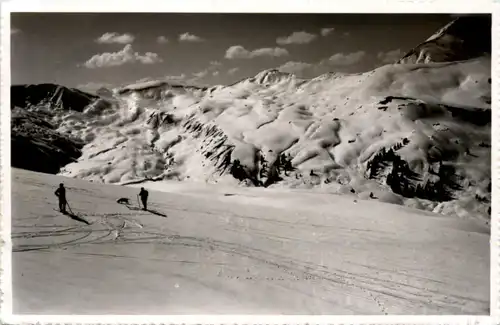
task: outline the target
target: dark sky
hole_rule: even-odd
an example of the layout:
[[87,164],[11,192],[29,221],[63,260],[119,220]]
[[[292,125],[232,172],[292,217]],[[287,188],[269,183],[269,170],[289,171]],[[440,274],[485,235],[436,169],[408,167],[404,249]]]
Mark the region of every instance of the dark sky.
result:
[[330,71],[351,72],[367,71],[397,58],[429,37],[441,27],[453,19],[450,15],[438,14],[372,14],[368,15],[340,14],[212,14],[124,13],[14,13],[11,17],[11,66],[13,84],[50,82],[72,87],[95,88],[101,85],[116,86],[135,82],[139,80],[169,78],[195,84],[227,84],[255,74],[264,69],[282,67],[282,71],[295,72],[300,76],[311,77]]

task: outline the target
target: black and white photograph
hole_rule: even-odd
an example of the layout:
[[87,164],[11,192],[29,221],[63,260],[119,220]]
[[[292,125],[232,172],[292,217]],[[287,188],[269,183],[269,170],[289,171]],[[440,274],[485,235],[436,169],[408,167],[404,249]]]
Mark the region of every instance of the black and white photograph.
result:
[[490,235],[492,200],[492,14],[464,13],[363,13],[14,12],[10,13],[10,85],[10,141],[10,207],[10,223],[12,312],[17,315],[490,315]]

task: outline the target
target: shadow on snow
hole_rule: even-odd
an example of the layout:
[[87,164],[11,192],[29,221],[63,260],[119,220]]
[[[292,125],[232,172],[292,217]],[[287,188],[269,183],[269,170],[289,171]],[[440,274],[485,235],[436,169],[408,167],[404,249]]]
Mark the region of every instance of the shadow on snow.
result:
[[168,217],[167,215],[162,213],[155,210],[147,209],[145,210],[141,208],[132,206],[126,204],[122,204],[125,205],[129,210],[140,211],[146,211],[159,216],[167,218]]

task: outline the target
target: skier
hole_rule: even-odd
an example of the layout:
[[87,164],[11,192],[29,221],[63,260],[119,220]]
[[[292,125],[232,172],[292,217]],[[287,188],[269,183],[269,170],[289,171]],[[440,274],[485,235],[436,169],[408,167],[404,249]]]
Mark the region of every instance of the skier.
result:
[[66,191],[62,182],[61,184],[60,182],[59,187],[55,192],[55,195],[58,197],[59,201],[59,208],[60,212],[65,213],[66,213],[66,205],[67,203],[65,193]]
[[140,197],[143,205],[143,210],[147,210],[147,205],[148,191],[141,187],[141,190],[139,194]]

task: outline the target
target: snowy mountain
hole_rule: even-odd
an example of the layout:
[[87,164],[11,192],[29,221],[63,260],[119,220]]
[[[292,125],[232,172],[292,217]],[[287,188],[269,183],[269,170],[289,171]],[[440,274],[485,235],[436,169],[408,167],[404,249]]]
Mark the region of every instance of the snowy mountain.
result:
[[267,85],[280,83],[294,80],[295,78],[294,74],[279,71],[278,69],[270,69],[261,72],[256,75],[255,77],[250,79],[251,81],[261,85]]
[[445,26],[425,41],[406,54],[399,62],[402,63],[417,63],[440,62],[446,62],[464,60],[475,58],[491,53],[491,21],[490,17],[464,16],[456,19]]
[[110,102],[93,95],[74,89],[52,84],[39,84],[35,85],[17,85],[11,87],[11,163],[13,167],[48,173],[56,173],[65,165],[76,160],[81,154],[81,150],[86,140],[63,133],[57,130],[59,124],[58,117],[65,112],[75,112],[82,113],[85,109],[92,110],[109,106]]
[[207,91],[207,88],[202,88],[194,86],[177,84],[173,84],[166,81],[148,81],[129,85],[116,89],[115,92],[118,95],[122,95],[135,94],[139,95],[144,98],[150,99],[161,100],[175,95],[188,93],[200,91]]
[[11,112],[11,163],[13,167],[54,174],[59,172],[60,168],[77,159],[81,154],[81,149],[84,143],[76,139],[70,137],[57,131],[55,125],[47,120],[51,119],[46,113],[30,111],[16,107]]
[[66,110],[74,110],[79,112],[99,98],[99,97],[83,92],[77,89],[71,89],[59,85],[51,84],[39,84],[35,85],[15,85],[11,87],[11,108],[18,107],[27,107],[45,105],[49,105],[55,108],[60,108]]
[[[463,46],[455,50],[456,34],[463,31],[463,19],[459,18],[413,51],[399,64],[387,65],[365,73],[348,75],[332,73],[307,80],[271,69],[231,85],[202,88],[171,84],[163,81],[137,84],[106,92],[106,100],[70,92],[79,106],[63,100],[67,97],[50,95],[49,105],[44,106],[50,114],[47,118],[61,134],[85,143],[77,160],[66,165],[59,171],[60,175],[103,183],[124,184],[159,181],[188,181],[263,187],[301,188],[331,193],[353,194],[362,199],[384,201],[446,214],[488,219],[491,196],[490,148],[491,144],[491,61],[489,55],[475,57],[480,51],[467,51],[470,38],[462,38]],[[451,44],[456,54],[428,55],[429,44]],[[411,56],[425,57],[412,63]],[[29,112],[37,110],[31,105],[26,107]],[[51,109],[59,105],[66,109]],[[28,93],[21,98],[32,98]]]

